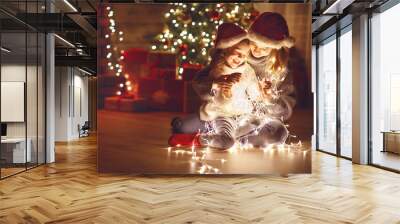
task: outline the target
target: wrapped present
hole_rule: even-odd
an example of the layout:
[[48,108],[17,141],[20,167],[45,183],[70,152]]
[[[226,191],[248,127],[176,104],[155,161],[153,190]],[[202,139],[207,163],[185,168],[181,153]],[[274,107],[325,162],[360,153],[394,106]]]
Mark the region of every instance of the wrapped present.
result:
[[105,100],[106,98],[111,96],[115,96],[119,84],[124,82],[124,78],[120,76],[121,77],[119,77],[112,75],[100,75],[97,80],[98,84],[98,107],[101,108],[105,107]]
[[121,98],[119,102],[119,111],[130,112],[143,112],[148,110],[148,103],[145,99],[141,98],[136,99],[132,98]]
[[148,62],[149,53],[148,50],[141,48],[131,48],[129,49],[124,51],[123,56],[124,56],[124,60],[126,64],[147,64]]
[[105,99],[104,108],[107,110],[119,110],[119,105],[120,97],[116,96],[112,96],[110,97],[106,97]]
[[156,79],[171,80],[175,80],[176,78],[176,69],[162,68],[152,68],[150,71],[149,79],[150,78]]
[[191,81],[196,75],[203,67],[204,66],[192,64],[185,64],[181,67],[183,68],[182,79],[182,80],[187,81]]
[[144,112],[149,110],[148,101],[143,98],[138,98],[134,100],[133,105],[133,111],[136,112]]
[[98,81],[99,85],[100,88],[107,87],[114,87],[118,85],[118,84],[123,82],[124,81],[124,77],[120,76],[118,77],[114,75],[102,75],[98,77]]
[[177,65],[177,63],[176,54],[172,53],[164,52],[150,52],[148,56],[148,63],[150,68],[165,68],[176,69]]
[[124,67],[124,74],[126,74],[131,75],[135,77],[148,77],[149,72],[150,74],[150,69],[148,65],[149,64],[128,64],[125,62],[123,63]]
[[147,100],[149,104],[148,105],[152,110],[165,111],[182,112],[183,108],[183,82],[180,80],[171,80],[149,79],[141,79],[139,86],[139,95]]
[[158,90],[162,89],[163,87],[163,85],[162,80],[157,79],[143,78],[139,78],[138,81],[138,96],[147,99],[151,99],[152,95]]
[[148,57],[149,53],[148,50],[140,48],[132,48],[127,50],[123,52],[124,60],[123,59],[122,64],[124,67],[124,72],[127,74],[134,75],[137,77],[142,77],[147,76],[149,72]]
[[150,103],[153,110],[165,111],[178,112],[182,112],[183,106],[183,82],[180,80],[161,80],[162,86],[162,88],[154,92],[153,93],[151,97]]

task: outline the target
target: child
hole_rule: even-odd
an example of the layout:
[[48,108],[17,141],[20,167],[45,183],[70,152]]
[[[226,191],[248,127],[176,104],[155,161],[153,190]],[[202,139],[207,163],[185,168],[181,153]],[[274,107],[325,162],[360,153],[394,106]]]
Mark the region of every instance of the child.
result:
[[[249,51],[249,42],[246,38],[240,41],[240,42],[226,48],[221,48],[217,40],[217,50],[213,57],[209,74],[212,82],[212,98],[204,102],[200,109],[200,119],[204,121],[210,121],[215,119],[218,117],[231,117],[251,113],[253,109],[252,101],[256,101],[261,95],[261,90],[258,84],[254,70],[249,65],[246,61]],[[228,80],[236,77],[236,83],[229,85]],[[225,26],[221,26],[218,31],[221,32]]]
[[203,94],[211,97],[202,97],[204,102],[200,108],[199,113],[200,120],[208,122],[213,128],[213,133],[208,134],[204,133],[197,135],[192,139],[186,135],[174,135],[169,141],[171,145],[179,144],[184,146],[188,139],[192,144],[198,146],[208,146],[216,148],[227,149],[231,147],[235,142],[235,130],[237,126],[235,121],[235,117],[245,114],[251,114],[253,107],[251,100],[260,96],[261,90],[259,86],[253,69],[246,62],[249,51],[249,42],[246,31],[237,25],[232,23],[224,23],[218,27],[217,36],[215,44],[215,50],[208,74],[212,86]]

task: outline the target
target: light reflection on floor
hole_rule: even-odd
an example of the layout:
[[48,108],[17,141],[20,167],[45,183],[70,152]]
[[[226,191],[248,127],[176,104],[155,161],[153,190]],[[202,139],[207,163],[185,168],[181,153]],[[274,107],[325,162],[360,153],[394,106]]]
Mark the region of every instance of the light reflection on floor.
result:
[[310,143],[311,136],[309,131],[312,126],[312,118],[309,111],[297,111],[295,116],[291,120],[290,131],[300,137],[293,142],[301,140],[303,144],[301,150],[289,149],[285,147],[272,147],[264,149],[250,147],[246,148],[226,151],[220,151],[211,149],[186,147],[168,148],[167,143],[171,133],[170,126],[171,119],[179,114],[166,112],[142,113],[128,113],[100,110],[98,114],[98,168],[103,172],[122,172],[136,174],[194,174],[203,173],[212,174],[216,173],[223,174],[266,174],[311,173],[311,162]]
[[307,166],[307,163],[310,162],[310,151],[300,143],[296,144],[290,144],[274,146],[272,145],[265,148],[255,148],[250,145],[240,146],[236,145],[228,150],[217,150],[209,148],[181,147],[166,147],[168,160],[183,160],[187,159],[190,164],[190,173],[210,174],[239,173],[260,173],[265,173],[267,170],[273,173],[309,173],[311,166]]

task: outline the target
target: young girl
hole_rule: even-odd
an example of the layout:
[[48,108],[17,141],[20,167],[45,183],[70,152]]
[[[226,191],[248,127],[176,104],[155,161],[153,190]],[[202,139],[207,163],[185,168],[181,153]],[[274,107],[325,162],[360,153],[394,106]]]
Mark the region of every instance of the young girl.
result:
[[[209,75],[212,81],[212,98],[204,102],[200,109],[200,119],[204,121],[210,121],[215,119],[218,117],[231,117],[251,113],[253,109],[252,101],[256,101],[261,95],[261,89],[257,82],[254,70],[249,65],[246,61],[249,50],[249,41],[246,38],[235,45],[225,49],[217,48],[217,52],[214,54]],[[232,78],[237,78],[237,82],[232,85],[224,85],[226,81]]]
[[[200,120],[207,122],[212,128],[212,133],[202,133],[195,138],[192,142],[196,145],[214,147],[212,148],[228,149],[235,143],[236,131],[238,125],[236,121],[237,117],[242,115],[251,114],[253,109],[252,101],[261,96],[261,89],[258,83],[253,69],[246,62],[249,51],[249,40],[247,39],[247,32],[237,25],[232,23],[224,23],[218,27],[215,49],[211,63],[209,67],[208,76],[211,86],[204,94],[207,97],[202,97],[203,103],[200,108],[199,113]],[[180,139],[175,137],[170,139],[170,145],[181,144],[188,139]]]
[[[203,134],[199,136],[200,144],[222,149],[228,149],[233,146],[237,137],[237,131],[239,128],[239,121],[250,115],[254,110],[253,102],[257,101],[263,96],[254,71],[247,62],[247,58],[249,53],[249,40],[243,38],[247,32],[235,24],[229,23],[225,23],[218,28],[216,44],[216,51],[213,56],[209,76],[212,82],[211,95],[211,99],[206,100],[200,108],[200,119],[204,121],[210,121],[212,129],[210,134]],[[226,85],[231,78],[236,78],[236,82],[230,85]]]

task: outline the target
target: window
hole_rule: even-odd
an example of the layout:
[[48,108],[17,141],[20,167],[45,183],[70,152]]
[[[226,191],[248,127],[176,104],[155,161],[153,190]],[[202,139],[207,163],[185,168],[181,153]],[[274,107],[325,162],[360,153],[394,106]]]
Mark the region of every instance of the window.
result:
[[318,121],[317,128],[318,126],[317,141],[317,149],[332,153],[336,153],[336,135],[337,131],[336,126],[336,98],[337,94],[336,87],[336,79],[337,75],[336,66],[336,41],[335,36],[325,43],[319,45],[318,52],[318,57],[317,61],[318,65],[317,90],[318,94],[317,99]]
[[[45,60],[46,56],[45,51],[45,34],[4,13],[0,13],[0,17],[10,22],[0,24],[0,45],[1,49],[0,66],[0,81],[1,103],[0,107],[1,117],[0,121],[2,129],[1,133],[2,137],[0,147],[0,178],[4,178],[11,175],[18,173],[45,163]],[[25,2],[9,1],[5,2],[1,1],[0,7],[7,6],[13,9],[22,16],[26,13],[37,13],[44,9],[40,6],[44,5],[44,1]]]
[[400,34],[399,30],[395,28],[400,20],[400,4],[399,4],[379,14],[374,15],[371,19],[371,72],[370,84],[371,88],[370,107],[370,116],[371,126],[370,135],[372,143],[371,154],[371,161],[373,164],[397,170],[400,170],[400,101],[398,96],[400,95],[400,65],[398,57],[400,50]]
[[349,25],[340,31],[340,36],[334,35],[319,44],[317,52],[317,80],[317,112],[318,116],[317,123],[317,149],[329,153],[336,154],[341,157],[352,158],[352,27]]
[[346,31],[339,37],[340,43],[340,107],[340,154],[345,157],[352,158],[352,38],[351,25],[346,33]]

